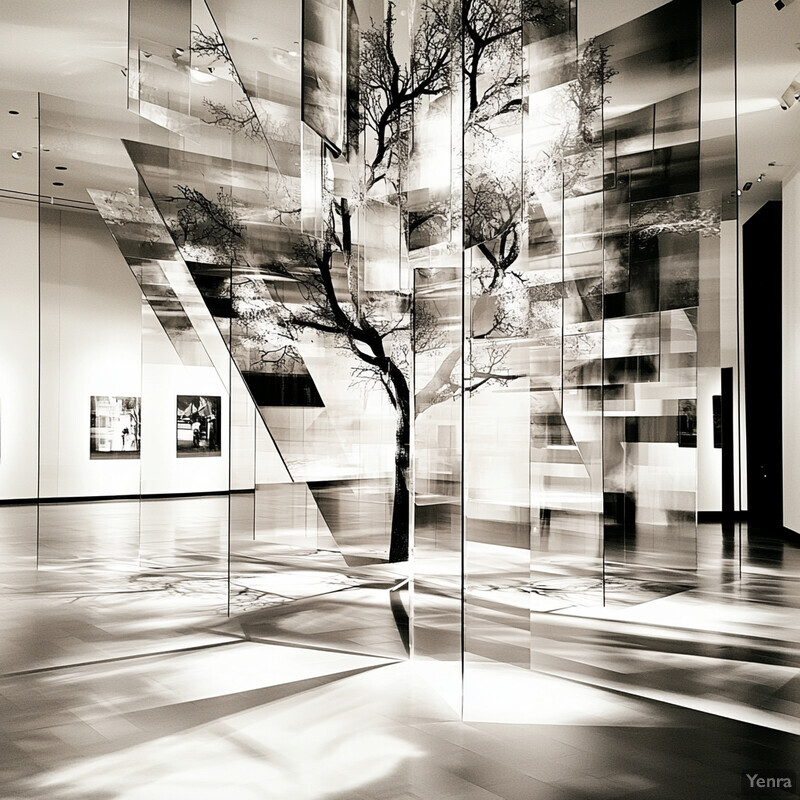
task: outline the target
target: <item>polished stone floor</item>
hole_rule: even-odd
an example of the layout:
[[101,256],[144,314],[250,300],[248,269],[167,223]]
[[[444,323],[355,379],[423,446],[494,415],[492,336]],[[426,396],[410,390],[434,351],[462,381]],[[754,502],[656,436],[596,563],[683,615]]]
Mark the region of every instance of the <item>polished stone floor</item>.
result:
[[[699,526],[696,571],[657,577],[662,589],[650,593],[652,574],[616,568],[625,601],[597,605],[570,583],[545,610],[529,614],[519,592],[479,591],[467,599],[466,661],[425,658],[437,643],[450,655],[461,631],[448,629],[449,599],[428,610],[428,631],[409,622],[406,575],[370,560],[347,564],[321,524],[306,548],[291,526],[268,542],[223,498],[201,498],[192,502],[0,507],[0,797],[64,800],[180,800],[192,798],[370,800],[640,798],[741,798],[741,772],[800,765],[800,546],[778,537]],[[497,574],[517,553],[485,552]],[[408,661],[409,632],[418,639],[418,657]]]

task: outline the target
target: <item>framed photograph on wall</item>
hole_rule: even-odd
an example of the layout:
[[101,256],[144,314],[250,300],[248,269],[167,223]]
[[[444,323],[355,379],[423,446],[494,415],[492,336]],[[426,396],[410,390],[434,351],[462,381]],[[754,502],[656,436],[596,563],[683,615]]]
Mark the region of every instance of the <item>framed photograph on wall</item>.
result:
[[179,395],[177,399],[176,428],[177,457],[221,456],[221,396],[199,396]]
[[304,0],[303,4],[302,101],[302,120],[332,148],[337,156],[344,150],[345,114],[347,98],[346,61],[346,34],[344,6],[345,0]]
[[140,397],[92,396],[90,412],[90,459],[139,458],[141,435],[141,401]]

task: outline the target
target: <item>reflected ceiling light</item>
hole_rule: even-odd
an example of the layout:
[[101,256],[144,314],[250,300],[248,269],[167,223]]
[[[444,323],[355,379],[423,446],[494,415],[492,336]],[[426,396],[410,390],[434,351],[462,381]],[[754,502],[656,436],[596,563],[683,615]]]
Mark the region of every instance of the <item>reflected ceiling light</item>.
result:
[[11,153],[11,157],[15,160],[20,160],[22,157],[22,152],[20,151],[14,151]]
[[752,188],[753,184],[752,181],[748,181],[744,184],[743,189],[744,191],[748,191]]
[[189,70],[191,80],[198,83],[213,83],[217,78],[212,74],[205,72],[193,67]]
[[274,62],[285,69],[296,72],[299,68],[299,51],[294,49],[288,50],[276,47],[272,51],[272,58]]

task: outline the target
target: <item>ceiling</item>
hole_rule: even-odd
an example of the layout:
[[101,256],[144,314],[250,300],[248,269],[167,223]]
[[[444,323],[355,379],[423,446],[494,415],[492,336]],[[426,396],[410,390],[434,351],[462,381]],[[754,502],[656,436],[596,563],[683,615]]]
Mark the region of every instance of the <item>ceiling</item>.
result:
[[[127,0],[0,0],[0,25],[4,47],[0,49],[0,103],[21,113],[14,115],[0,112],[0,189],[36,192],[35,156],[37,140],[37,92],[115,108],[117,113],[126,113],[127,83],[123,70],[127,63]],[[739,186],[751,180],[752,188],[740,197],[740,219],[744,220],[767,200],[779,198],[781,181],[800,160],[800,102],[786,112],[781,110],[777,100],[800,70],[800,2],[791,2],[779,13],[771,0],[743,0],[736,5],[738,54],[738,80]],[[241,36],[289,49],[297,37],[299,0],[286,12],[285,0],[212,0],[210,4],[225,29],[229,28],[242,8],[249,16],[257,9],[256,23],[242,28]],[[591,37],[664,4],[664,0],[579,0],[579,38]],[[69,196],[68,186],[54,188],[54,195]],[[10,153],[19,149],[27,158],[11,160]],[[728,0],[715,0],[727,8]],[[237,30],[228,35],[241,38]]]

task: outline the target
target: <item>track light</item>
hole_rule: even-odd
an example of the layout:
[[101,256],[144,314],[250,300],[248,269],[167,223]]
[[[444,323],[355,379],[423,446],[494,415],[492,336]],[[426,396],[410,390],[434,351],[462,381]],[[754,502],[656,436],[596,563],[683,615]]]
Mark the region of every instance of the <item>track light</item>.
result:
[[758,182],[762,182],[766,174],[762,173],[758,176],[757,180]]
[[789,86],[779,98],[780,107],[784,110],[788,110],[794,104],[796,100],[792,84]]
[[794,0],[777,0],[774,4],[776,9],[779,11],[783,10],[787,6],[791,4]]

